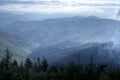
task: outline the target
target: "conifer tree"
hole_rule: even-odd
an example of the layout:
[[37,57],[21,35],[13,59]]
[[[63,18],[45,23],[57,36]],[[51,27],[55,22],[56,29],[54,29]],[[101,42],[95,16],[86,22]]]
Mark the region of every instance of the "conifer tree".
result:
[[37,72],[40,72],[41,70],[41,62],[39,56],[37,59]]
[[46,59],[43,57],[43,62],[42,60],[41,65],[42,71],[46,72],[48,68],[48,64]]
[[[1,67],[3,71],[2,76],[3,74],[3,80],[12,80],[12,55],[10,54],[10,50],[7,48],[5,51],[5,56],[2,58],[1,63]],[[7,76],[7,77],[6,78],[6,76]]]
[[93,80],[95,76],[94,74],[96,70],[95,71],[96,67],[94,61],[94,59],[93,54],[91,54],[87,68],[88,78],[89,80]]
[[32,62],[28,57],[25,61],[25,67],[28,69],[32,68]]

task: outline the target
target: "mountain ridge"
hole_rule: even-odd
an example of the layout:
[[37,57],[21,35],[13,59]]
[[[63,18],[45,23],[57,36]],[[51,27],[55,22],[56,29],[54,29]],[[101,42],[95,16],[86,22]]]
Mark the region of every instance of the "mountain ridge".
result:
[[[13,33],[18,35],[29,39],[35,41],[39,43],[41,43],[41,45],[53,44],[55,42],[61,42],[67,40],[75,40],[85,42],[83,41],[87,42],[87,40],[91,40],[89,41],[94,42],[94,40],[99,41],[104,41],[108,42],[110,41],[107,41],[111,39],[111,35],[113,35],[115,31],[118,27],[120,24],[120,22],[118,21],[113,20],[109,19],[105,19],[97,18],[92,16],[92,17],[81,18],[77,17],[68,18],[56,19],[51,19],[40,21],[23,21],[12,23],[8,25],[6,25],[6,27],[1,28],[1,30],[9,32],[15,32]],[[94,39],[90,38],[93,37]],[[99,35],[100,37],[97,36]],[[29,30],[28,28],[29,26]],[[61,38],[62,36],[62,40]],[[88,28],[90,29],[87,29]],[[14,28],[14,31],[13,30]],[[102,32],[104,33],[101,33]],[[83,36],[85,37],[82,37]],[[43,43],[45,44],[42,44]]]
[[19,62],[20,61],[24,60],[31,51],[32,49],[36,47],[36,44],[34,42],[28,41],[23,39],[18,36],[14,35],[1,31],[0,32],[0,55],[1,57],[4,56],[5,52],[4,52],[6,49],[7,47],[9,49],[11,54],[13,55],[11,56],[15,56],[12,58],[16,58]]

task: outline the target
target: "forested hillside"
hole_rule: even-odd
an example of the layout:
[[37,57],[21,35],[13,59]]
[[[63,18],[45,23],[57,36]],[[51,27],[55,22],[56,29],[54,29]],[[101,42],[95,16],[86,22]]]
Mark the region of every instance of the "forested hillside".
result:
[[32,61],[28,58],[23,62],[20,64],[15,60],[13,60],[10,52],[8,48],[5,51],[6,54],[4,56],[0,62],[0,80],[118,80],[120,79],[119,74],[120,76],[120,68],[118,67],[114,67],[110,65],[101,63],[96,64],[95,62],[94,64],[94,60],[92,55],[90,56],[89,61],[86,65],[78,64],[74,64],[76,63],[72,62],[67,65],[62,67],[56,66],[49,66],[46,59],[43,56],[43,59],[38,58],[34,58],[34,60]]
[[33,42],[22,38],[16,35],[8,33],[1,31],[0,32],[0,60],[2,58],[5,53],[4,54],[4,50],[8,47],[9,47],[13,56],[13,58],[15,58],[20,61],[21,61],[27,57],[30,52],[31,54],[31,50],[35,48],[37,46],[36,43]]

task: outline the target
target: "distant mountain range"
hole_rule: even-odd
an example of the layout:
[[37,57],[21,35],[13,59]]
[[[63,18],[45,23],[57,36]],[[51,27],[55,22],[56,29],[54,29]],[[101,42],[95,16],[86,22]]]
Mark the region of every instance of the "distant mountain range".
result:
[[59,65],[64,65],[70,62],[72,62],[86,64],[88,63],[91,56],[93,56],[93,59],[95,63],[102,63],[111,64],[115,63],[113,64],[118,64],[119,62],[120,56],[119,58],[119,53],[114,50],[113,47],[113,43],[111,42],[107,43],[93,43],[79,44],[79,46],[69,47],[70,48],[65,47],[67,48],[60,46],[64,44],[61,43],[56,45],[41,49],[32,53],[31,55],[30,53],[30,57],[33,59],[34,57],[38,57],[43,58],[41,57],[46,57],[48,61],[50,64]]
[[[98,43],[90,43],[83,45],[79,47],[71,48],[67,50],[69,54],[70,52],[71,54],[67,56],[61,57],[61,59],[57,60],[55,60],[57,61],[52,63],[55,65],[64,65],[68,63],[73,62],[79,64],[88,64],[90,60],[91,56],[93,59],[94,63],[101,64],[99,63],[112,64],[119,64],[119,58],[120,60],[119,54],[112,49],[113,44],[111,43],[100,43],[102,44]],[[65,51],[61,52],[64,53],[64,52]]]
[[[14,15],[9,17],[9,13],[7,18],[3,17],[0,20],[1,21],[0,28],[1,31],[0,31],[1,55],[3,55],[3,48],[5,49],[7,46],[16,51],[11,51],[16,55],[20,54],[21,58],[24,58],[22,57],[28,55],[31,57],[39,57],[37,56],[43,57],[43,56],[47,58],[51,64],[64,62],[65,63],[71,61],[77,55],[78,58],[79,55],[83,58],[81,58],[81,62],[87,63],[89,57],[91,54],[95,54],[98,62],[101,60],[103,60],[103,62],[107,62],[116,61],[116,63],[120,63],[119,62],[115,60],[119,60],[119,59],[118,55],[119,51],[114,51],[117,49],[113,49],[114,42],[117,38],[113,36],[117,35],[116,30],[119,30],[120,22],[120,21],[115,21],[115,20],[99,18],[94,16],[86,17],[82,17],[78,16],[74,17],[61,18],[41,20],[22,20],[18,18],[14,18],[17,17]],[[109,47],[109,49],[104,49],[104,47]],[[114,41],[113,41],[112,42],[113,38],[115,38]],[[37,43],[37,49],[35,43]],[[4,16],[7,14],[3,14],[3,16]],[[111,53],[112,55],[114,57],[111,57]],[[76,60],[77,63],[77,58],[75,59]],[[119,44],[119,43],[120,42],[116,43]],[[86,56],[86,60],[85,58]]]
[[69,41],[63,41],[65,42],[61,42],[57,44],[50,46],[44,48],[38,49],[30,54],[29,56],[32,58],[36,57],[37,58],[38,57],[43,58],[41,57],[46,57],[50,63],[54,62],[55,61],[62,58],[63,57],[67,55],[70,55],[70,53],[67,53],[67,49],[71,48],[71,49],[77,46],[80,46],[81,44],[82,43],[78,43]]
[[51,19],[40,21],[19,21],[13,22],[1,27],[0,29],[7,32],[14,34],[18,34],[17,35],[31,40],[39,43],[43,46],[45,46],[58,43],[64,41],[69,40],[83,42],[110,42],[110,41],[114,34],[117,28],[119,28],[120,22],[118,21],[107,19],[101,19],[93,16],[89,17],[81,17],[77,16],[77,17],[66,18],[56,19]]

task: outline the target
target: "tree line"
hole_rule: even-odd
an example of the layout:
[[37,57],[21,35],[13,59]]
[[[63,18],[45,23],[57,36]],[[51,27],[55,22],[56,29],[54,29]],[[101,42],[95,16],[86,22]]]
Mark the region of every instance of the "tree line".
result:
[[73,63],[75,62],[68,63],[68,65],[64,66],[49,66],[47,61],[43,56],[43,59],[40,59],[38,56],[37,60],[35,57],[33,61],[27,57],[23,63],[18,63],[17,60],[12,59],[12,55],[11,55],[9,50],[8,47],[5,51],[6,54],[2,58],[0,61],[0,80],[120,80],[120,71],[119,67],[108,67],[108,65],[104,64],[96,64],[95,65],[94,60],[91,56],[87,65],[79,64]]

